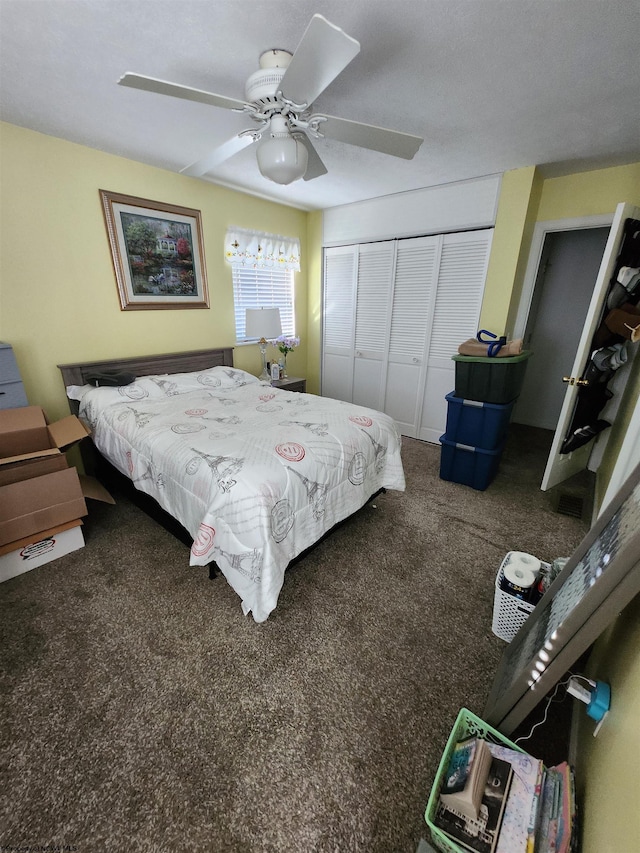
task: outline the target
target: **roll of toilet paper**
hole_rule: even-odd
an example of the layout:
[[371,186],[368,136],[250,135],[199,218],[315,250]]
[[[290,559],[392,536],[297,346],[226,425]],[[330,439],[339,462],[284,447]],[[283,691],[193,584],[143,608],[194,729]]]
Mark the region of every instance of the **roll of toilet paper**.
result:
[[533,555],[522,552],[509,552],[503,563],[503,578],[500,585],[503,590],[521,598],[527,598],[538,580],[541,567],[541,561]]

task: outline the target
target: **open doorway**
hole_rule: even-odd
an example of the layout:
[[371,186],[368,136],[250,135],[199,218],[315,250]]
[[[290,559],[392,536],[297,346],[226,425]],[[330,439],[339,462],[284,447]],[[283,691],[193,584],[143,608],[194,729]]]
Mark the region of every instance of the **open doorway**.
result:
[[[536,225],[514,336],[524,338],[525,347],[534,353],[528,363],[522,390],[513,412],[512,421],[529,432],[531,440],[551,450],[567,391],[562,378],[570,373],[578,351],[611,227],[611,218],[594,218],[588,220],[543,222]],[[595,475],[585,470],[564,483],[562,489],[555,488],[550,491],[551,506],[557,512],[582,519],[588,524],[593,511],[595,490]]]
[[578,346],[610,229],[603,227],[550,231],[544,237],[528,313],[522,335],[525,348],[533,352],[533,356],[529,361],[520,396],[514,408],[512,422],[552,431],[556,428],[564,398],[566,387],[561,380],[571,369]]

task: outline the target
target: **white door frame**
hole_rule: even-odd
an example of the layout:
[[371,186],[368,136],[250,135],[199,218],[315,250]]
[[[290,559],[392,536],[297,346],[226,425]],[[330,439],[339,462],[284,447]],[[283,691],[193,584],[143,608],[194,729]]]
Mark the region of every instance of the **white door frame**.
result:
[[546,236],[551,233],[602,227],[610,227],[613,221],[613,214],[596,215],[558,220],[549,220],[537,222],[534,229],[527,267],[525,275],[513,334],[513,338],[523,338],[527,324]]

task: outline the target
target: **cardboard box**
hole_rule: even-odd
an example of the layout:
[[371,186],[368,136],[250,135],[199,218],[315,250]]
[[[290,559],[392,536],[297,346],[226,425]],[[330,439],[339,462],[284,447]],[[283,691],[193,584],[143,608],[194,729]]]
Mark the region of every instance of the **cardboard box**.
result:
[[0,549],[0,583],[59,558],[83,547],[85,543],[81,527],[82,522],[77,519],[58,528],[53,528],[47,531],[39,533],[36,537],[28,537],[19,543],[13,543]]
[[87,514],[87,508],[76,469],[68,468],[63,470],[0,487],[0,545],[4,545],[83,516]]
[[0,557],[13,551],[19,550],[29,545],[38,540],[43,540],[54,535],[65,531],[71,528],[83,524],[82,519],[75,519],[60,525],[41,531],[37,535],[37,540],[32,535],[10,543],[0,546]]
[[32,539],[45,531],[73,522],[77,527],[78,520],[87,514],[86,497],[113,503],[113,498],[97,481],[89,477],[79,476],[75,468],[69,468],[63,450],[90,434],[87,429],[73,414],[53,424],[48,424],[43,410],[36,406],[0,411],[0,548],[13,545],[9,550],[15,551],[25,538]]
[[87,515],[86,498],[114,504],[114,499],[96,479],[79,474],[75,468],[67,468],[63,470],[0,487],[0,547],[37,534],[41,532]]
[[61,470],[68,466],[64,457],[64,451],[90,434],[86,426],[74,415],[68,416],[52,424],[48,424],[45,414],[41,407],[29,406],[15,409],[0,410],[0,486]]

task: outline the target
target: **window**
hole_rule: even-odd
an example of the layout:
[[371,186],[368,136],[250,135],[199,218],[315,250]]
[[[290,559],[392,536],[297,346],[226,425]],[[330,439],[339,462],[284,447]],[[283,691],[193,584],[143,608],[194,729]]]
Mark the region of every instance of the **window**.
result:
[[237,343],[245,342],[246,308],[279,308],[283,335],[295,337],[294,286],[294,271],[300,269],[300,248],[298,239],[233,227],[227,231],[225,242],[225,258],[232,267],[236,334]]
[[279,269],[251,268],[233,265],[233,279],[236,335],[236,342],[245,342],[246,308],[265,308],[278,307],[280,311],[283,335],[295,336],[294,294],[294,270]]

